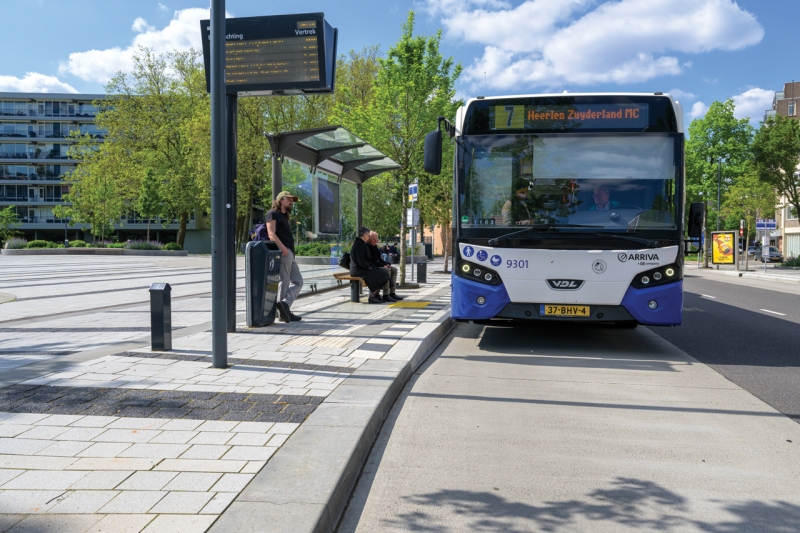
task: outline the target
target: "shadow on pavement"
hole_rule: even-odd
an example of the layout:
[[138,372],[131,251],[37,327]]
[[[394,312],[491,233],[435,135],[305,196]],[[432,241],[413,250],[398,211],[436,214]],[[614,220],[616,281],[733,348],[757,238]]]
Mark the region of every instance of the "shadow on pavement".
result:
[[[447,490],[405,497],[404,501],[416,510],[383,519],[386,530],[443,533],[466,530],[473,531],[515,533],[531,532],[590,531],[594,522],[598,530],[611,531],[618,525],[620,530],[667,531],[701,531],[713,533],[795,532],[800,530],[800,506],[782,502],[751,501],[736,503],[719,503],[719,510],[733,514],[737,519],[728,521],[698,520],[692,518],[689,501],[682,496],[650,481],[630,478],[617,478],[606,487],[586,494],[584,498],[531,504],[508,500],[497,493],[459,490]],[[458,525],[446,517],[457,517]],[[353,530],[340,529],[338,533],[346,533]]]

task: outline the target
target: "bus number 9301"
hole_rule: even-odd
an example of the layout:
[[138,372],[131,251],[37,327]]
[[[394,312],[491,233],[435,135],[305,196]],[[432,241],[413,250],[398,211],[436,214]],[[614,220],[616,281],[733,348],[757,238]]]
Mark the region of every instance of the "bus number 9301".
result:
[[507,268],[529,268],[528,261],[529,260],[507,260],[506,262]]

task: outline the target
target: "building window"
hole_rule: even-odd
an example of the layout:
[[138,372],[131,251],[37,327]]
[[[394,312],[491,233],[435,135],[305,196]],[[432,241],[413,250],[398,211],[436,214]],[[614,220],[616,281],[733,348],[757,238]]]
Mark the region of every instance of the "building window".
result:
[[788,116],[796,116],[796,102],[791,100],[788,104]]

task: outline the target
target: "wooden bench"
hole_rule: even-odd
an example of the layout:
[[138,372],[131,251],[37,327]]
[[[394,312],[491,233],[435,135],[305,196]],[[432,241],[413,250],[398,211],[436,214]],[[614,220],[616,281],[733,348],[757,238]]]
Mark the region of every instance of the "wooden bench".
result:
[[349,272],[338,272],[333,274],[334,278],[342,285],[343,281],[350,281],[351,293],[351,302],[360,303],[360,297],[363,287],[367,285],[362,278],[351,276]]

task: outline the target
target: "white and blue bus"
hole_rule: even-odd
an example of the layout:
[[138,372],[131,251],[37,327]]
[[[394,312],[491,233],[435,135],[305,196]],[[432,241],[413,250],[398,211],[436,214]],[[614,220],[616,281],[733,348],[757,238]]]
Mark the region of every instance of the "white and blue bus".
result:
[[640,324],[674,326],[682,323],[685,179],[683,114],[680,104],[663,93],[621,94],[564,94],[474,98],[458,110],[454,124],[440,118],[440,129],[426,137],[426,171],[437,174],[441,167],[441,126],[455,139],[453,223],[454,257],[452,285],[452,318],[459,320],[484,321],[494,319],[553,321],[607,322],[627,329]]

